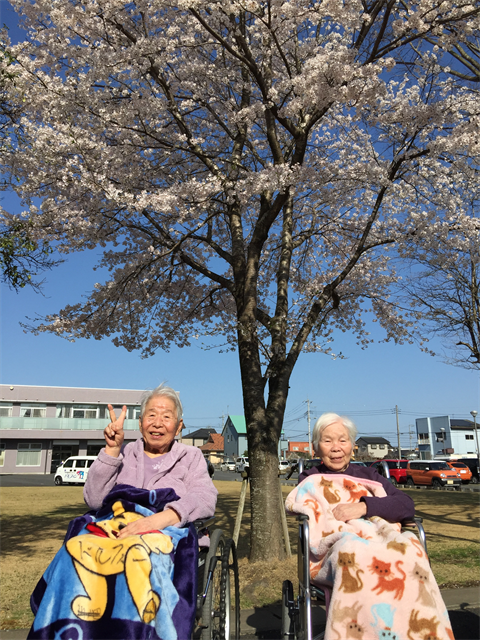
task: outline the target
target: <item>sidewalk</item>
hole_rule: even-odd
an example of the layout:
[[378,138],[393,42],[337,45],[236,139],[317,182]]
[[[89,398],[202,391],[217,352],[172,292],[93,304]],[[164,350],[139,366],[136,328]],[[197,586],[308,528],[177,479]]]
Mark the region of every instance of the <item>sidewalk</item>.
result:
[[[480,640],[480,587],[470,587],[461,589],[446,589],[441,592],[450,615],[455,640]],[[255,609],[241,610],[241,628],[242,640],[256,639],[279,640],[281,624],[281,605],[275,605]],[[26,640],[28,629],[18,629],[16,630],[0,630],[0,640]],[[322,629],[325,623],[325,613],[323,607],[314,607],[312,614],[314,628]]]
[[[480,587],[470,587],[461,589],[448,589],[440,591],[449,612],[453,630],[456,640],[480,640]],[[281,624],[281,605],[273,605],[256,609],[245,610],[241,612],[241,626],[242,640],[256,639],[279,640]],[[323,607],[313,607],[312,612],[312,618],[314,633],[319,633],[325,626],[325,612]]]

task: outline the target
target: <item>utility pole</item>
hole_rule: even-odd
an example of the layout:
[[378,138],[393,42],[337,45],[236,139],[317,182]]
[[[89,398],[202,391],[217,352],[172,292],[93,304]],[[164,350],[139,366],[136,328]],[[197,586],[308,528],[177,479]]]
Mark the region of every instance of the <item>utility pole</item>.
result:
[[[401,458],[401,452],[400,435],[399,424],[398,411],[398,407],[397,405],[395,406],[396,416],[397,433],[398,445],[398,460],[402,459]],[[397,468],[401,467],[400,466],[400,462],[397,462]]]
[[310,402],[308,398],[307,399],[307,413],[308,431],[308,435],[309,451],[312,458],[313,456],[312,446],[311,437],[311,427],[310,406]]
[[411,455],[412,453],[412,437],[413,431],[410,429],[413,428],[413,425],[409,424],[409,451]]

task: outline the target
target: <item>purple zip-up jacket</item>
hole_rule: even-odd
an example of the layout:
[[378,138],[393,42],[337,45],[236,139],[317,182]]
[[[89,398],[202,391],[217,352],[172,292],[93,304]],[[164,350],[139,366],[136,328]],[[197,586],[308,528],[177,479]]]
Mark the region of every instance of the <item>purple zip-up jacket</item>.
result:
[[302,473],[299,477],[299,483],[307,477],[311,475],[319,473],[324,474],[334,474],[338,473],[355,477],[369,479],[381,483],[387,494],[385,497],[364,496],[359,499],[367,505],[367,512],[366,517],[378,516],[389,522],[397,522],[412,521],[414,516],[415,509],[413,500],[409,496],[393,486],[391,482],[379,474],[375,469],[354,464],[350,464],[344,472],[336,472],[331,470],[322,463],[320,465],[312,468]]
[[161,469],[147,481],[145,480],[144,465],[144,447],[143,438],[124,446],[118,458],[110,457],[103,448],[89,470],[84,489],[84,500],[91,509],[99,509],[104,498],[116,484],[127,484],[138,488],[151,489],[172,488],[180,499],[165,506],[165,508],[174,508],[181,520],[176,526],[181,527],[197,519],[210,517],[214,515],[218,493],[209,475],[206,462],[200,449],[174,441],[169,453],[157,459],[163,463]]

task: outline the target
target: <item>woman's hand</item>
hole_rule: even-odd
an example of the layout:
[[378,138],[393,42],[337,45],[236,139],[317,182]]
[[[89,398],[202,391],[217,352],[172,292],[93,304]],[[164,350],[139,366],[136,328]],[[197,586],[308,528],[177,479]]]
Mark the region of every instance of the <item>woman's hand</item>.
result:
[[120,530],[118,537],[120,539],[133,535],[138,535],[149,532],[163,529],[168,526],[174,525],[180,521],[180,518],[176,512],[172,509],[168,508],[161,512],[140,519],[130,523]]
[[127,407],[124,405],[117,420],[113,406],[109,404],[108,406],[111,422],[104,430],[104,435],[106,443],[105,452],[112,457],[117,457],[119,456],[124,439],[124,433],[123,426],[127,413]]
[[358,519],[366,515],[367,511],[367,507],[364,501],[352,504],[340,504],[335,507],[332,511],[336,519],[342,521],[346,522],[354,519]]

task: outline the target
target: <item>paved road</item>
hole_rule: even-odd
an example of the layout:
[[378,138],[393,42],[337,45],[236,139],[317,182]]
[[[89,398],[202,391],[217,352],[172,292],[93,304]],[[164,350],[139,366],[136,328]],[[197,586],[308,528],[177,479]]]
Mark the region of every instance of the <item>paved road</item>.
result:
[[[48,486],[54,486],[54,474],[0,474],[0,487],[25,487]],[[240,473],[227,471],[215,470],[214,480],[223,481],[236,481],[241,482],[242,478]],[[294,474],[290,480],[285,483],[289,485],[296,486],[298,474]],[[285,482],[284,477],[282,477],[282,482]]]

